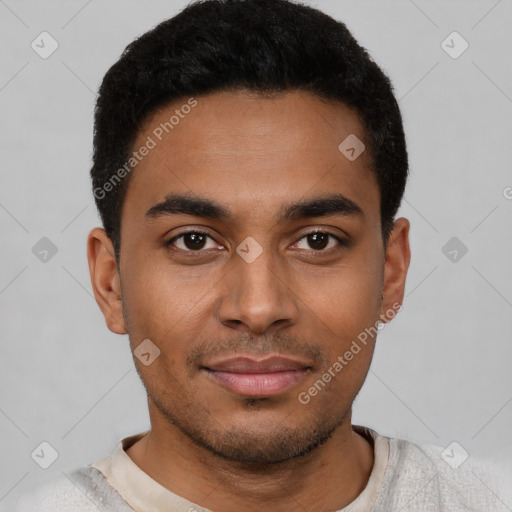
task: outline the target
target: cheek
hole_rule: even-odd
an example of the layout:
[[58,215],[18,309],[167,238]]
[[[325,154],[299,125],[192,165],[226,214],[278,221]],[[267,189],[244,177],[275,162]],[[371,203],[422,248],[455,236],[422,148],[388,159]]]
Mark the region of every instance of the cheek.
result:
[[203,299],[207,299],[207,293],[211,286],[211,282],[207,275],[202,279],[198,278],[190,280],[190,272],[187,268],[183,272],[165,262],[150,261],[148,257],[148,262],[131,268],[126,269],[127,279],[123,290],[126,299],[125,303],[129,313],[133,320],[136,328],[146,328],[160,333],[183,327],[182,323],[193,323],[202,307]]
[[342,397],[349,399],[362,386],[372,359],[375,339],[380,311],[382,271],[379,267],[377,259],[368,260],[367,252],[361,251],[346,260],[346,264],[322,279],[318,287],[305,286],[304,290],[309,289],[308,296],[304,302],[308,304],[310,317],[315,325],[314,329],[318,336],[317,342],[324,345],[328,362],[321,373],[327,373],[324,378],[330,381],[329,388],[333,392],[332,399]]
[[368,265],[361,261],[354,264],[348,264],[339,268],[320,281],[316,279],[315,283],[305,283],[303,290],[306,294],[303,302],[308,305],[310,311],[334,336],[343,338],[356,336],[367,327],[374,324],[379,319],[381,295],[381,273],[377,266]]
[[[133,351],[141,341],[148,338],[159,348],[160,354],[153,364],[147,367],[135,361],[144,380],[148,386],[155,388],[166,382],[170,388],[183,387],[187,380],[186,368],[184,362],[195,342],[200,339],[204,338],[205,332],[211,325],[211,306],[214,278],[207,275],[190,279],[190,272],[181,272],[167,263],[158,263],[153,261],[151,265],[145,263],[132,269],[126,269],[126,284],[123,288],[124,296],[124,304],[130,323],[129,336]],[[156,375],[161,376],[154,381]]]

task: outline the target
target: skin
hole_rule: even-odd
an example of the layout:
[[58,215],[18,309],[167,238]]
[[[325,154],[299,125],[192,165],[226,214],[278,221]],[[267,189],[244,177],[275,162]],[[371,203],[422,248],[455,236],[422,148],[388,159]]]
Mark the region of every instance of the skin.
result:
[[[410,256],[408,219],[397,219],[385,251],[381,234],[380,195],[368,150],[351,163],[337,148],[350,133],[365,141],[365,132],[355,112],[341,103],[328,102],[301,90],[265,97],[245,91],[223,92],[197,97],[198,105],[138,164],[132,174],[122,211],[120,263],[116,264],[113,245],[103,229],[95,227],[88,236],[88,258],[94,294],[111,332],[129,335],[132,351],[147,337],[162,351],[148,367],[133,358],[148,393],[151,432],[126,451],[133,461],[152,478],[176,494],[213,511],[258,511],[268,505],[275,512],[303,509],[316,512],[338,510],[354,500],[366,486],[374,461],[372,444],[351,429],[351,406],[369,371],[376,338],[369,338],[366,346],[306,405],[297,400],[299,392],[308,390],[365,329],[387,319],[390,309],[402,302]],[[277,395],[255,399],[229,391],[210,379],[200,367],[213,359],[238,353],[279,354],[306,359],[312,366],[299,383]],[[275,222],[282,205],[337,192],[360,206],[363,215],[331,215]],[[190,194],[212,200],[231,210],[229,221],[182,214],[147,217],[146,212],[170,193]],[[141,129],[133,148],[141,147],[153,130],[189,98],[168,105],[153,114]],[[172,247],[164,244],[188,229],[208,234],[197,258],[186,257],[195,247],[187,236],[175,240]],[[235,250],[248,237],[255,239],[263,252],[249,264]],[[316,229],[344,239],[347,246],[328,236],[323,244],[305,236]]]

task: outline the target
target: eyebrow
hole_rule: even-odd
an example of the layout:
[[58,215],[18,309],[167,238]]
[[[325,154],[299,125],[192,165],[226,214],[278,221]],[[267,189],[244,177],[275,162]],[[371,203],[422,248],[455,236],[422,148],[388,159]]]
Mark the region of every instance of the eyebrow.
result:
[[[333,215],[364,217],[364,212],[360,206],[342,194],[333,194],[326,196],[320,196],[284,205],[279,210],[277,216],[277,222],[291,221]],[[154,218],[168,215],[183,214],[210,219],[223,220],[229,220],[234,217],[229,209],[212,200],[192,195],[182,194],[168,194],[163,201],[153,206],[146,212],[145,217]]]

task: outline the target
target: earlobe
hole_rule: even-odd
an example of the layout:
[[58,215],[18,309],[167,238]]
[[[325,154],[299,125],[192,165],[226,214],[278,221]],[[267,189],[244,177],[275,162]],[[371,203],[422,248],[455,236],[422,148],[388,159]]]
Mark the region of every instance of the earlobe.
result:
[[118,270],[112,242],[103,228],[94,228],[89,234],[87,242],[87,252],[90,276],[94,294],[97,302],[104,316],[108,329],[117,334],[126,334],[127,332],[124,320],[121,297],[121,290]]
[[383,289],[383,298],[381,308],[381,321],[387,323],[395,316],[403,301],[406,279],[410,261],[409,231],[410,224],[407,218],[400,218],[395,221],[393,229],[390,235],[386,251],[384,268]]

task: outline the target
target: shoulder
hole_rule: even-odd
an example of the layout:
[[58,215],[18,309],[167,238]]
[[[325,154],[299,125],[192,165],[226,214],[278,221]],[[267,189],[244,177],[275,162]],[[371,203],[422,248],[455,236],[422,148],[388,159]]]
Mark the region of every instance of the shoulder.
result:
[[133,510],[109,484],[105,477],[97,468],[90,466],[84,466],[65,473],[55,475],[50,479],[37,485],[30,493],[23,496],[17,502],[15,512],[95,512],[106,509],[113,512],[133,512]]
[[456,442],[445,448],[432,444],[418,444],[402,439],[390,438],[390,456],[383,483],[383,491],[377,502],[375,511],[394,509],[413,510],[417,512],[430,510],[449,511],[459,511],[506,510],[503,505],[510,496],[510,488],[512,484],[512,470],[501,466],[491,460],[481,457],[471,456]]
[[61,512],[84,512],[93,511],[95,508],[86,496],[73,481],[72,477],[68,477],[64,474],[57,474],[46,480],[38,483],[35,488],[28,493],[23,495],[18,501],[16,507],[16,512],[47,512],[59,510]]

